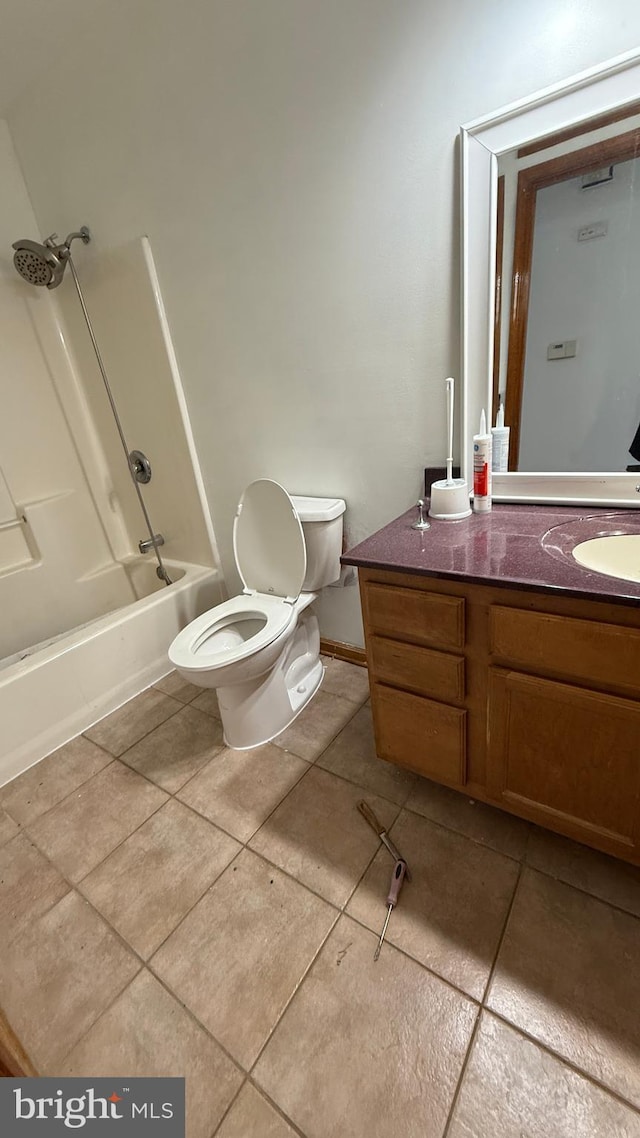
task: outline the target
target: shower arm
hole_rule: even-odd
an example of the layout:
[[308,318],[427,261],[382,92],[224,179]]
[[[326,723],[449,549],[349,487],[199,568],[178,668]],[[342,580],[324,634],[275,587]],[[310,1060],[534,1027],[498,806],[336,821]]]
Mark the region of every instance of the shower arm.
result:
[[70,252],[67,259],[95,355],[126,459],[128,469],[134,486],[149,535],[148,548],[153,547],[158,564],[158,576],[168,585],[172,583],[159,551],[159,535],[155,534],[136,476],[132,467],[129,448],[127,444],[123,429],[96,338],[72,257]]

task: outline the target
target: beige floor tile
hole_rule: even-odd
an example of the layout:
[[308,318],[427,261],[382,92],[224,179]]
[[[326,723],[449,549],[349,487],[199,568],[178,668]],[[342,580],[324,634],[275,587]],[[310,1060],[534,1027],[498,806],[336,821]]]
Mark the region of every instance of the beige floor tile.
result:
[[[514,892],[519,868],[516,862],[404,810],[391,830],[391,837],[410,866],[413,879],[404,885],[399,902],[391,917],[386,938],[477,1000],[483,996]],[[393,863],[386,849],[381,848],[349,903],[348,912],[374,931],[380,931],[384,919]]]
[[15,820],[24,825],[47,811],[112,761],[110,754],[82,736],[79,736],[51,754],[4,787],[0,793],[0,800]]
[[0,808],[0,846],[12,839],[19,831],[18,825],[7,815],[5,811]]
[[184,703],[189,703],[204,690],[184,679],[177,671],[173,671],[166,676],[162,678],[153,685],[155,689],[160,691]]
[[537,827],[533,827],[525,860],[533,867],[640,917],[640,868],[601,853],[588,847],[569,840]]
[[85,731],[84,735],[117,758],[149,732],[166,720],[184,705],[154,688],[149,688]]
[[548,1053],[487,1013],[483,1013],[482,1021],[464,1077],[447,1138],[566,1138],[640,1138],[640,1116]]
[[640,920],[543,875],[525,869],[516,896],[487,1000],[492,1009],[633,1103],[640,1107],[640,968]]
[[343,729],[317,761],[317,765],[372,791],[400,805],[404,803],[416,782],[416,775],[378,758],[376,754],[371,713],[371,709],[368,704],[360,710]]
[[70,887],[50,862],[41,854],[24,833],[18,832],[14,838],[0,849],[0,943],[5,945],[18,934],[26,922],[39,916],[64,896]]
[[27,827],[35,842],[71,881],[79,881],[168,799],[160,789],[123,764],[115,760],[46,814],[37,819]]
[[145,971],[140,973],[69,1054],[58,1073],[63,1076],[186,1077],[187,1138],[209,1138],[240,1085],[243,1076],[220,1048],[153,976]]
[[399,807],[313,766],[251,840],[250,846],[335,905],[340,906],[345,904],[379,845],[378,839],[357,810],[357,803],[364,797],[383,825],[391,826]]
[[336,917],[334,909],[246,849],[215,883],[151,960],[152,968],[246,1070],[253,1063]]
[[145,959],[157,948],[242,847],[238,843],[182,804],[171,799],[82,881],[82,892],[134,949]]
[[223,748],[222,726],[218,721],[191,706],[185,706],[182,710],[155,729],[122,755],[122,760],[168,792],[173,794]]
[[179,798],[243,842],[249,839],[308,768],[306,761],[271,744],[242,752],[226,748],[219,754],[194,778],[180,791]]
[[322,687],[323,691],[338,695],[361,706],[370,696],[368,669],[364,667],[326,656],[322,656],[322,661],[325,667],[325,672]]
[[251,1083],[247,1082],[244,1086],[216,1134],[216,1138],[296,1138],[296,1133],[288,1124],[282,1116]]
[[417,776],[416,781],[404,804],[406,808],[516,859],[521,859],[525,854],[530,828],[527,823],[503,811],[471,799],[466,795]]
[[353,702],[327,692],[321,689],[288,728],[274,740],[277,745],[311,762],[315,760],[354,714],[355,706]]
[[220,720],[220,714],[216,689],[201,689],[199,695],[192,701],[192,705],[201,711]]
[[15,1031],[40,1074],[56,1074],[63,1057],[132,978],[140,966],[138,961],[86,902],[74,892],[70,892],[39,918],[28,923],[4,952],[0,980],[0,1003]]
[[441,1138],[477,1013],[475,1005],[391,946],[373,963],[376,937],[344,915],[328,940],[255,1067],[255,1080],[309,1138],[387,1138],[393,1134],[406,1138]]

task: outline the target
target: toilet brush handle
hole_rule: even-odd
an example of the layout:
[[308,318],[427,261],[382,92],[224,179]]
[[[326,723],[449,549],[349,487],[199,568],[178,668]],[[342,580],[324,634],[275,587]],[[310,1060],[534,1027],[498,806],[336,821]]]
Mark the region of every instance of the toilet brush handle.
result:
[[453,441],[454,419],[455,381],[453,377],[448,377],[445,382],[446,383],[447,401],[447,433],[448,447],[446,463],[447,472],[446,476],[448,485],[452,483],[453,459]]

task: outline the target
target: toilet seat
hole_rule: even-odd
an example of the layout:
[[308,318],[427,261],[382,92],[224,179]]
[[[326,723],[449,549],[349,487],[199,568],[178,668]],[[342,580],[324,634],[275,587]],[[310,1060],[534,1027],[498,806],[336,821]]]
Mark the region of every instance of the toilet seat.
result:
[[[169,657],[174,666],[186,670],[203,670],[238,661],[253,655],[273,642],[296,618],[295,606],[283,598],[257,593],[249,595],[242,594],[222,603],[200,616],[179,633],[170,646]],[[260,627],[245,638],[244,633],[248,630],[235,627],[253,619],[260,622]]]

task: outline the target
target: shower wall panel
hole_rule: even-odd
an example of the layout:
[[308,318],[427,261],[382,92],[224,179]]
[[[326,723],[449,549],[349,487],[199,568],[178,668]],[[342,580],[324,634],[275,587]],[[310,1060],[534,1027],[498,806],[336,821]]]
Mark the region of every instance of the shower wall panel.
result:
[[[13,269],[11,243],[20,236],[38,237],[38,229],[5,122],[0,122],[0,618],[0,659],[132,600],[130,584],[121,566],[116,563],[90,487],[79,460],[76,445],[57,392],[52,368],[65,369],[65,359],[52,293],[26,285]],[[43,350],[42,333],[46,327],[55,358]],[[103,456],[96,452],[96,467],[105,481]]]

